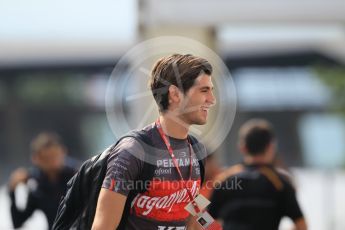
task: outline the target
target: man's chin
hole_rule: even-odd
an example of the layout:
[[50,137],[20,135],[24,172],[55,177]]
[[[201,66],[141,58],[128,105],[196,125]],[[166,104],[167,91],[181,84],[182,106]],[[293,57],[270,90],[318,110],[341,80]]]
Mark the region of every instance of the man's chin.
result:
[[205,125],[207,122],[206,118],[205,120],[199,119],[201,120],[197,120],[193,123],[196,125]]
[[186,120],[189,122],[185,122],[191,125],[205,125],[207,122],[207,116],[201,115],[203,116],[198,115],[200,116],[195,116],[195,115],[193,116],[189,116]]

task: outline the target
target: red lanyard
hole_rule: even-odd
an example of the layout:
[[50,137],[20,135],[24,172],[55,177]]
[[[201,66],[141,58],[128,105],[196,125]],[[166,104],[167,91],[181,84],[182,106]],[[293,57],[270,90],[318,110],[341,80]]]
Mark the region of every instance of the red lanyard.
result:
[[[184,184],[185,184],[185,181],[183,177],[179,166],[177,162],[177,160],[173,152],[173,150],[168,139],[168,138],[163,131],[159,118],[158,118],[156,122],[155,123],[160,135],[163,140],[172,159],[175,167],[180,177]],[[195,201],[194,200],[192,193],[190,191],[186,185],[186,187],[187,193],[194,208],[197,213],[201,212]],[[191,179],[192,173],[192,156],[191,145],[188,138],[189,149],[190,161],[190,165],[189,180]]]

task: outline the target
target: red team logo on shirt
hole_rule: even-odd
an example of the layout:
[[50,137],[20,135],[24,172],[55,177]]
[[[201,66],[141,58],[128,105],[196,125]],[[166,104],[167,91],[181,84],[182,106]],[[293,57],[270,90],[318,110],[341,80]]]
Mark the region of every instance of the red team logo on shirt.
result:
[[160,221],[176,221],[180,220],[182,221],[188,218],[189,214],[184,208],[190,201],[189,197],[187,193],[187,187],[194,197],[198,194],[200,187],[200,180],[176,181],[167,181],[153,180],[149,189],[145,193],[139,194],[134,198],[131,204],[131,211],[134,215],[144,217],[150,219],[154,219]]

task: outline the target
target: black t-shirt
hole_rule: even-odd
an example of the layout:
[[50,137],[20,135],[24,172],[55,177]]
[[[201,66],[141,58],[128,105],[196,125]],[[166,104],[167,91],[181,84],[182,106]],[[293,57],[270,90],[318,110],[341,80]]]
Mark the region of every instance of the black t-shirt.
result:
[[[182,230],[186,229],[186,224],[189,214],[184,208],[189,202],[189,198],[187,194],[185,185],[183,184],[164,143],[157,130],[154,123],[144,128],[151,137],[154,146],[151,149],[146,147],[145,152],[139,140],[129,137],[122,139],[110,155],[108,159],[107,172],[102,187],[127,196],[131,190],[143,184],[137,183],[143,168],[145,159],[147,163],[151,163],[155,165],[155,169],[153,177],[149,184],[144,184],[147,188],[146,192],[137,194],[131,203],[130,212],[127,223],[126,229],[130,230],[159,229],[175,229]],[[186,185],[190,190],[193,196],[198,195],[201,181],[200,174],[200,167],[196,155],[191,147],[192,159],[192,173],[190,177],[190,158],[189,145],[187,139],[177,139],[169,137],[169,139],[182,174],[187,183]],[[206,151],[203,145],[199,144],[203,147],[203,151]]]
[[211,198],[211,204],[209,208],[210,214],[216,219],[222,219],[224,222],[224,229],[239,230],[277,230],[279,226],[280,221],[283,216],[287,216],[294,220],[303,217],[301,210],[297,201],[295,191],[288,178],[273,167],[269,165],[241,165],[241,170],[232,170],[236,173],[231,173],[231,168],[224,173],[230,175],[215,188]]

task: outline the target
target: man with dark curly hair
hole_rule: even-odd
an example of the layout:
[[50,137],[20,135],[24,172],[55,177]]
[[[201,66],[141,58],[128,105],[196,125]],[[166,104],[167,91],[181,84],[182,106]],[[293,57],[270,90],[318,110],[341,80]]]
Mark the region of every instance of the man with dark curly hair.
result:
[[[154,98],[158,106],[160,115],[156,122],[143,128],[144,132],[150,138],[153,145],[152,151],[157,151],[154,165],[155,169],[151,185],[145,192],[139,193],[131,200],[127,199],[130,191],[129,186],[120,186],[136,180],[142,174],[144,166],[144,159],[148,152],[142,148],[138,140],[128,137],[121,140],[109,156],[107,173],[98,199],[97,208],[93,224],[92,230],[137,229],[180,229],[185,229],[190,214],[183,208],[190,202],[190,193],[193,198],[198,194],[201,183],[201,175],[199,162],[189,140],[188,132],[191,125],[204,125],[207,121],[209,110],[216,102],[213,92],[213,85],[211,80],[212,68],[209,62],[202,58],[191,55],[174,54],[160,59],[155,64],[152,71],[150,85]],[[122,215],[128,202],[130,210],[124,225]],[[200,144],[203,153],[199,154],[205,156],[205,147]]]

